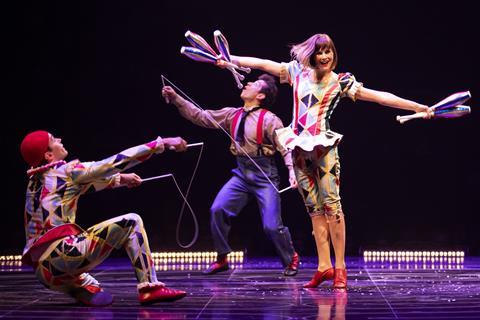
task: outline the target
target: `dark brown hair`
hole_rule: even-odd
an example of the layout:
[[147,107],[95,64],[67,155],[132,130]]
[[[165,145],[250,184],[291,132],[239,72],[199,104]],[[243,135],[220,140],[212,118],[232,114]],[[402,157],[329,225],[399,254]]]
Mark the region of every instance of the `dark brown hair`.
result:
[[257,79],[265,81],[265,85],[262,85],[262,90],[261,88],[260,93],[264,93],[265,94],[265,98],[260,101],[260,106],[263,107],[271,107],[274,103],[276,99],[278,91],[277,85],[274,77],[268,74],[263,74]]

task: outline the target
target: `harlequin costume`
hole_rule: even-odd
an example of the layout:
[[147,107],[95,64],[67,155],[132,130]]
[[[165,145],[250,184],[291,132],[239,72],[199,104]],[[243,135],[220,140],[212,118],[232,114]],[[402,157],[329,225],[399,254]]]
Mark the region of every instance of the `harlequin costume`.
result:
[[[104,305],[112,303],[112,297],[101,288],[97,280],[87,273],[109,256],[112,250],[124,247],[135,269],[135,274],[138,281],[139,300],[143,304],[176,299],[185,296],[185,292],[166,288],[164,284],[157,280],[146,233],[140,216],[133,213],[120,216],[95,225],[85,230],[75,223],[78,201],[82,194],[120,186],[120,173],[148,159],[153,155],[165,151],[161,137],[153,141],[128,149],[101,161],[93,162],[83,162],[76,160],[69,162],[59,161],[28,170],[29,181],[26,193],[25,216],[26,245],[23,252],[22,262],[33,266],[36,275],[40,282],[50,289],[67,293],[86,305]],[[32,165],[38,165],[48,147],[48,132],[36,131],[26,136],[22,143],[21,150],[25,160]]]
[[293,150],[292,154],[295,172],[300,192],[304,200],[308,213],[312,216],[320,214],[335,215],[343,214],[340,202],[339,188],[340,182],[340,164],[337,150],[337,146],[343,136],[330,129],[329,120],[341,98],[348,97],[355,101],[355,94],[362,84],[356,81],[354,76],[350,73],[332,74],[326,83],[316,83],[310,80],[309,76],[312,69],[305,67],[295,60],[288,63],[282,63],[280,78],[280,82],[289,84],[293,87],[294,97],[293,119],[290,126],[277,130],[278,140],[286,149]]
[[[282,155],[286,166],[292,168],[291,154],[276,141],[275,130],[284,127],[281,121],[274,113],[256,106],[237,108],[229,107],[217,110],[202,110],[185,100],[177,107],[181,115],[195,124],[207,128],[217,128],[221,126],[224,130],[228,131],[236,142],[232,141],[229,151],[236,157],[237,167],[232,170],[233,175],[218,193],[211,207],[211,220],[210,227],[214,245],[218,255],[217,262],[204,272],[210,274],[229,269],[226,260],[227,254],[232,251],[228,243],[228,237],[231,226],[231,218],[236,217],[247,204],[252,195],[257,200],[262,218],[263,228],[267,236],[271,239],[285,269],[284,274],[291,276],[297,274],[298,262],[298,256],[294,249],[288,228],[283,225],[281,214],[281,203],[280,196],[275,187],[278,189],[280,179],[274,157],[275,152],[279,151]],[[270,182],[246,155],[247,153],[268,176]]]

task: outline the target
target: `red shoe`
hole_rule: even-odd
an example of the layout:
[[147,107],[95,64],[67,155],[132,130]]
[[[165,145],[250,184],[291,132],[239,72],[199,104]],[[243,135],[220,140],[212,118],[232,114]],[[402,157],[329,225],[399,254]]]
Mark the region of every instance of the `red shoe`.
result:
[[294,276],[298,273],[299,257],[298,253],[296,252],[294,252],[291,263],[285,268],[284,273],[285,276]]
[[347,273],[346,269],[340,269],[336,268],[335,271],[334,279],[334,283],[333,287],[338,289],[342,289],[346,288],[347,284]]
[[157,282],[153,283],[146,282],[138,285],[139,297],[140,304],[146,305],[158,302],[168,302],[177,300],[182,298],[186,296],[186,292],[181,290],[177,290],[168,288],[161,282]]
[[229,270],[229,267],[227,258],[225,255],[225,257],[217,259],[217,261],[216,261],[210,265],[207,269],[203,271],[203,274],[208,275],[212,275],[220,272]]
[[322,272],[320,271],[316,271],[316,272],[311,280],[307,283],[303,285],[303,288],[313,288],[317,287],[323,282],[327,280],[333,280],[334,278],[335,272],[334,268],[330,268]]
[[113,296],[109,293],[105,291],[97,285],[90,285],[74,288],[69,294],[76,299],[80,303],[87,306],[107,306],[113,303]]

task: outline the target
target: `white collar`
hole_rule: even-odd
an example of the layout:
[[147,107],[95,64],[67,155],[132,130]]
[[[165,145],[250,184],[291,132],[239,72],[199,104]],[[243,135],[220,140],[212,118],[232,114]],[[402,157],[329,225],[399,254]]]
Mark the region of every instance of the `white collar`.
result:
[[243,105],[243,110],[246,111],[250,111],[255,108],[259,108],[261,106],[255,105],[251,106],[248,107],[244,106]]

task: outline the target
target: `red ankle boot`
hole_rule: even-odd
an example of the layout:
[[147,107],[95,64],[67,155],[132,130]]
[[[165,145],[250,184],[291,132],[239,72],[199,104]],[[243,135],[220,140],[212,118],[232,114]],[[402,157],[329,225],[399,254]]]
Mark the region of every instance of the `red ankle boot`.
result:
[[340,269],[336,268],[335,271],[334,279],[334,283],[333,287],[338,289],[342,289],[346,288],[347,284],[347,273],[346,269]]
[[171,289],[166,287],[163,283],[159,282],[151,283],[145,282],[138,285],[139,300],[142,305],[146,305],[158,302],[165,302],[174,301],[182,298],[186,296],[186,291]]
[[330,268],[322,272],[320,271],[316,271],[316,272],[311,280],[307,283],[303,285],[303,288],[313,288],[317,287],[323,282],[327,280],[331,280],[334,279],[335,270],[332,268]]

